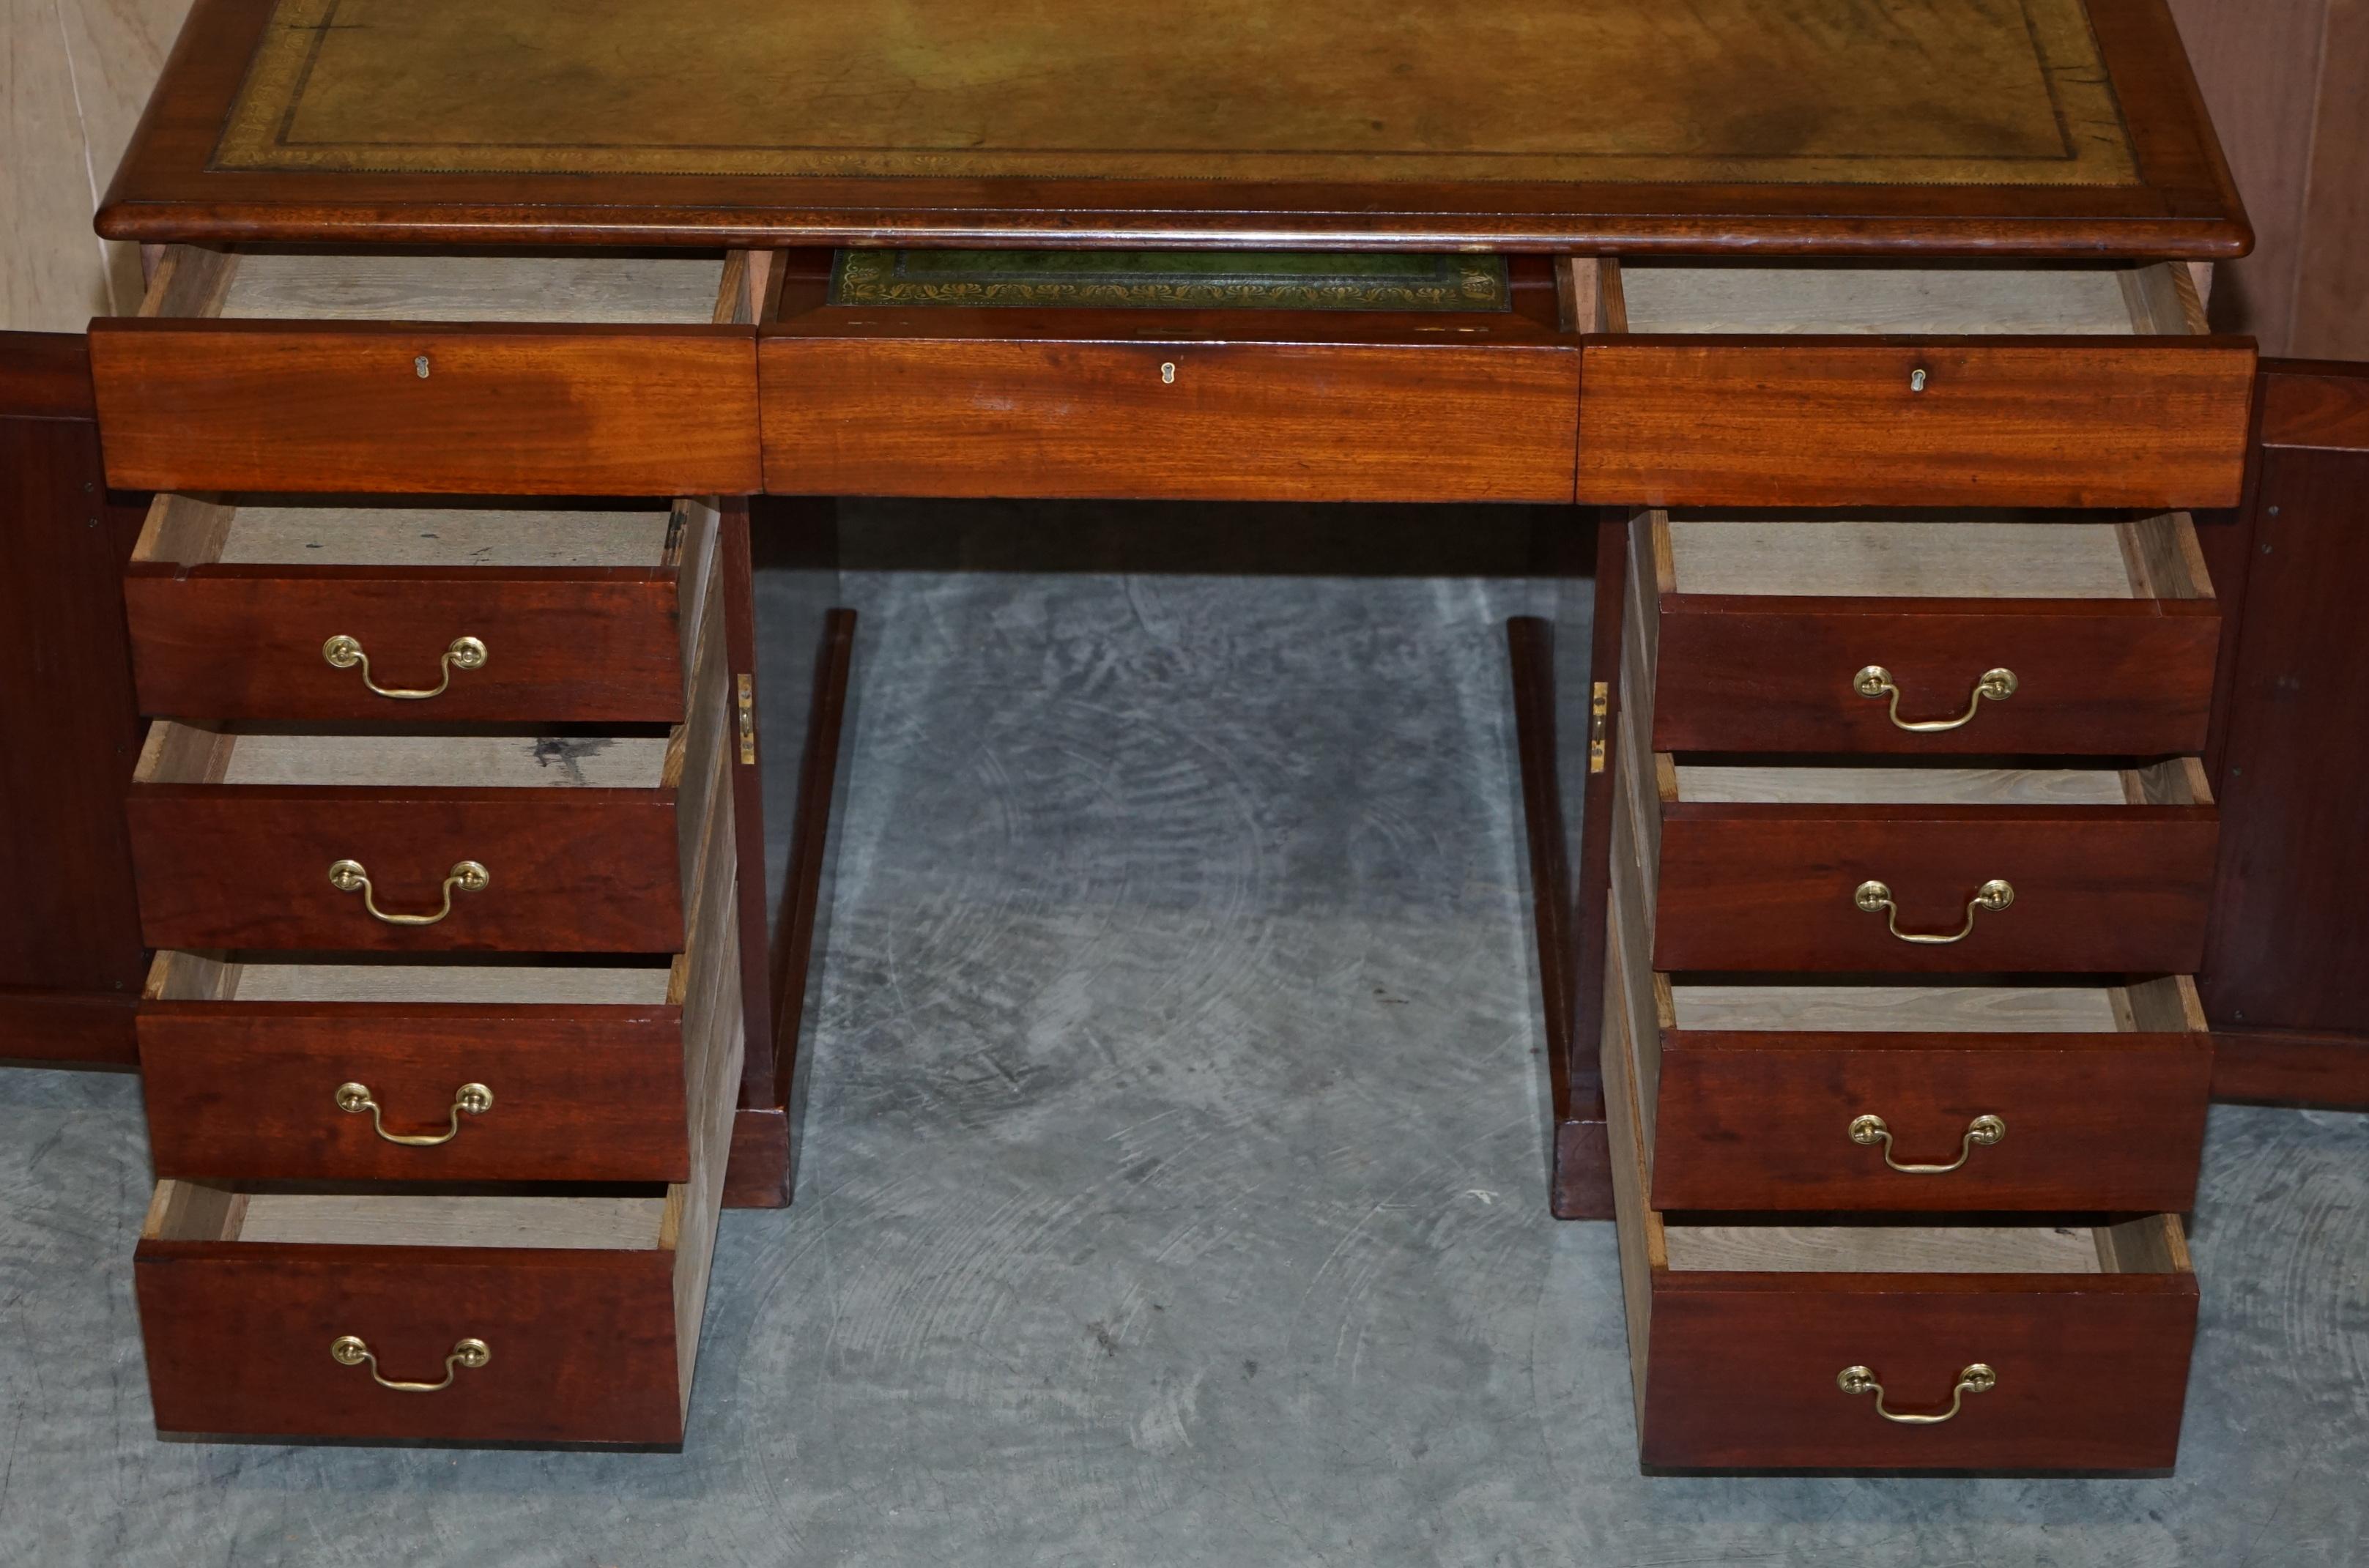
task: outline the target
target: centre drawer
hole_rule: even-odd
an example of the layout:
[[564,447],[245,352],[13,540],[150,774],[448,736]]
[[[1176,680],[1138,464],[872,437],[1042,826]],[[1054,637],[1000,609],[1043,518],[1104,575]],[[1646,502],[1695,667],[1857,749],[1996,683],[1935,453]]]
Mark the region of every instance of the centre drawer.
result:
[[776,493],[1331,500],[1569,502],[1572,497],[1579,355],[1551,263],[1542,257],[852,251],[786,253],[760,336],[767,490]]
[[173,493],[156,498],[127,568],[124,591],[140,709],[153,715],[237,719],[668,723],[683,713],[690,643],[716,530],[715,508],[697,501],[462,507],[431,499],[234,498],[218,501]]
[[374,254],[212,250],[178,246],[169,248],[137,316],[92,322],[89,348],[109,483],[125,489],[527,495],[750,493],[760,487],[755,349],[745,256]]
[[2208,337],[2193,281],[2183,264],[1896,266],[1871,262],[1670,261],[1597,263],[1598,326],[1585,347],[1578,493],[1582,500],[1662,506],[1854,506],[2223,507],[2236,504],[2242,484],[2256,353],[2251,339]]
[[1659,673],[1652,741],[1661,751],[2156,756],[2201,751],[2205,744],[2222,622],[2192,524],[2184,513],[2112,521],[1987,514],[1906,519],[1845,516],[1653,514],[1640,536],[1651,546],[1652,596],[1639,599]]
[[[126,804],[144,940],[157,949],[676,953],[682,949],[685,882],[697,815],[678,803],[706,800],[719,743],[686,738],[686,729],[566,734],[486,731],[397,734],[261,724],[205,726],[168,720],[153,724]],[[722,718],[701,704],[698,724],[713,738]]]

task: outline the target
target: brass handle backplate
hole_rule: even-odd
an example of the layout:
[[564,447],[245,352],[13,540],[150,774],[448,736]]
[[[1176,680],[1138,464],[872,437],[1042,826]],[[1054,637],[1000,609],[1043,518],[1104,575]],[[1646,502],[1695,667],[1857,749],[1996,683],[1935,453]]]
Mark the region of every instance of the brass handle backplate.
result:
[[1965,923],[1956,933],[1942,934],[1902,932],[1897,923],[1898,914],[1889,886],[1874,879],[1860,884],[1853,895],[1856,907],[1866,913],[1885,913],[1890,934],[1903,942],[1919,944],[1950,944],[1963,940],[1973,932],[1978,912],[2000,912],[2013,904],[2016,895],[2010,884],[2000,878],[1983,883],[1966,907]]
[[1974,1146],[1994,1146],[2003,1139],[2007,1128],[2002,1117],[1987,1114],[1974,1116],[1965,1127],[1958,1158],[1946,1164],[1900,1163],[1894,1157],[1892,1134],[1883,1117],[1869,1113],[1856,1117],[1848,1126],[1847,1136],[1853,1144],[1865,1147],[1881,1145],[1885,1164],[1894,1171],[1912,1174],[1940,1174],[1956,1171],[1966,1163]]
[[482,863],[468,859],[452,864],[441,885],[441,907],[432,915],[389,914],[377,907],[372,887],[365,867],[356,860],[343,859],[334,862],[327,874],[331,886],[342,892],[360,892],[368,913],[384,923],[406,926],[435,925],[452,913],[454,889],[469,892],[482,891],[490,886],[490,872]]
[[350,1114],[370,1113],[377,1136],[387,1142],[411,1147],[434,1147],[452,1140],[461,1129],[462,1115],[479,1116],[489,1110],[495,1100],[487,1085],[476,1082],[463,1083],[455,1092],[450,1109],[448,1129],[439,1134],[397,1134],[384,1128],[382,1109],[368,1086],[354,1081],[338,1085],[334,1097],[338,1109]]
[[1871,699],[1889,697],[1889,719],[1896,728],[1912,733],[1940,733],[1954,730],[1973,721],[1984,700],[2004,701],[2017,691],[2020,680],[2010,669],[1996,668],[1986,670],[1977,679],[1964,712],[1952,719],[1905,721],[1899,712],[1901,695],[1891,671],[1882,665],[1870,665],[1859,670],[1853,679],[1853,688],[1860,697]]
[[372,678],[368,656],[356,637],[341,634],[327,638],[321,650],[325,660],[332,669],[346,670],[359,666],[365,687],[375,695],[396,700],[424,700],[441,695],[449,687],[453,671],[482,670],[489,657],[486,644],[473,635],[453,638],[440,658],[441,680],[434,688],[416,689],[382,687]]
[[480,1369],[488,1364],[492,1356],[488,1345],[482,1339],[464,1338],[456,1342],[445,1359],[443,1379],[434,1383],[388,1379],[379,1370],[374,1354],[360,1337],[343,1334],[333,1340],[330,1349],[331,1357],[342,1367],[367,1366],[372,1379],[384,1389],[409,1393],[434,1393],[452,1386],[459,1369]]
[[1953,1419],[1960,1412],[1965,1394],[1987,1392],[1997,1385],[1997,1373],[1987,1364],[1973,1363],[1961,1369],[1953,1388],[1948,1409],[1936,1413],[1896,1413],[1885,1407],[1883,1388],[1871,1368],[1862,1365],[1845,1368],[1837,1377],[1837,1387],[1849,1395],[1873,1394],[1877,1413],[1889,1422],[1911,1425],[1938,1425]]

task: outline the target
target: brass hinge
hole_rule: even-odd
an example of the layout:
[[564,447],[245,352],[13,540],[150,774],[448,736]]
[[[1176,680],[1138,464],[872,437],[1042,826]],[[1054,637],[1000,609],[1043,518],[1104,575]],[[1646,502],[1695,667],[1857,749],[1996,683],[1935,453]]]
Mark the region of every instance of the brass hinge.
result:
[[737,676],[737,696],[739,762],[752,766],[756,761],[756,724],[753,704],[753,676],[744,673]]
[[1608,705],[1608,687],[1607,682],[1597,681],[1591,685],[1591,715],[1589,737],[1589,771],[1591,774],[1605,771],[1607,757],[1607,734]]

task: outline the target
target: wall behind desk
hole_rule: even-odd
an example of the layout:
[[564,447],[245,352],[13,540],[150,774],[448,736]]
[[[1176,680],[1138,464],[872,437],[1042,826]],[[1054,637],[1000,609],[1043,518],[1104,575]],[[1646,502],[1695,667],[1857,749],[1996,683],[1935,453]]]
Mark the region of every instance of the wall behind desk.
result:
[[2256,254],[2218,269],[2212,306],[2213,324],[2221,330],[2254,333],[2266,354],[2326,359],[2369,359],[2369,0],[2170,0],[2192,63],[2258,235]]
[[137,246],[100,241],[92,230],[92,218],[184,19],[189,0],[0,0],[1,29],[0,120],[0,330],[81,331],[91,315],[132,313],[142,295]]

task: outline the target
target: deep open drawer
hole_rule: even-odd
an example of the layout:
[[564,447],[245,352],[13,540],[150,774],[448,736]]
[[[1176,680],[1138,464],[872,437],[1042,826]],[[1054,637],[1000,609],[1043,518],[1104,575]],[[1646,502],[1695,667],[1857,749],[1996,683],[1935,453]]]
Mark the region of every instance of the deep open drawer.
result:
[[2256,353],[2251,339],[2208,337],[2192,280],[2182,264],[1890,266],[1883,263],[1600,262],[1593,269],[1596,331],[1585,343],[1577,494],[1585,502],[1665,506],[2222,507],[2236,504],[2242,483]]
[[950,271],[913,252],[786,252],[761,334],[766,487],[775,493],[1333,500],[1570,500],[1579,383],[1577,337],[1566,329],[1553,269],[1544,258],[1369,258],[1362,265],[1404,270],[1341,273],[1359,258],[1241,258],[1235,273],[1211,274],[1203,257],[1132,258],[1107,278],[1027,254],[981,253]]
[[138,317],[94,321],[89,345],[109,482],[132,490],[533,495],[751,493],[760,487],[756,370],[746,257],[235,253],[174,246],[156,273]]

